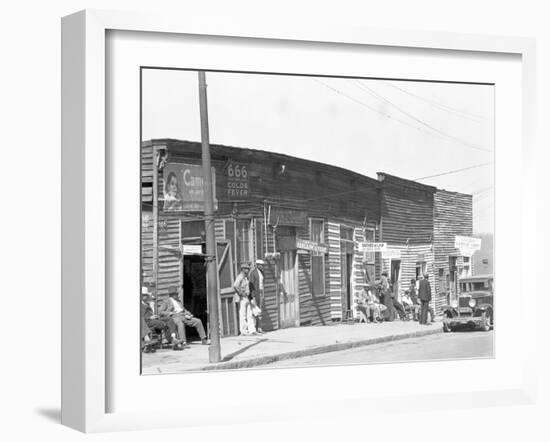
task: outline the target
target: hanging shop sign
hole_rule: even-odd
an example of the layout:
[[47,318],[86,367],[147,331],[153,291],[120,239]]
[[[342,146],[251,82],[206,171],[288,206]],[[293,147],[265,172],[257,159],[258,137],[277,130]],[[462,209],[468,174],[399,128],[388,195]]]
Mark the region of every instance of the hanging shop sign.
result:
[[[163,173],[164,183],[164,187],[162,190],[163,200],[163,208],[164,212],[185,212],[204,211],[204,189],[205,183],[202,166],[176,163],[169,163],[165,165]],[[211,167],[212,173],[212,181],[214,205],[214,210],[217,210],[218,203],[215,195],[216,183],[215,169]]]
[[273,226],[286,226],[303,227],[307,227],[307,213],[303,211],[288,209],[284,209],[276,207],[271,206],[269,209],[269,224]]
[[226,196],[228,200],[238,200],[247,199],[250,197],[250,193],[248,169],[248,165],[246,164],[230,161],[225,168],[226,188]]
[[202,254],[202,245],[182,245],[182,253],[185,255],[198,255]]
[[328,248],[326,245],[307,240],[296,238],[296,245],[297,249],[302,250],[310,251],[318,255],[324,254],[328,253]]
[[365,252],[383,252],[387,250],[387,243],[377,242],[364,242],[360,243],[360,251]]
[[481,246],[481,239],[472,237],[460,236],[455,236],[455,246],[460,252],[462,256],[472,256],[476,251],[480,250]]

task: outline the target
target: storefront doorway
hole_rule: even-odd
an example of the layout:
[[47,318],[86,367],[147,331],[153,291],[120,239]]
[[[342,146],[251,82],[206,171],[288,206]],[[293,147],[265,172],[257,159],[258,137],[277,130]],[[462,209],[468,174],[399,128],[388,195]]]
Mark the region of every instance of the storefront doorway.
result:
[[296,263],[296,250],[288,250],[281,253],[279,283],[279,316],[280,328],[285,328],[299,326],[298,303],[298,289]]
[[[204,256],[198,255],[185,255],[183,261],[183,301],[184,307],[196,317],[201,320],[205,328],[208,322],[207,311],[206,271],[205,260]],[[186,330],[187,339],[190,340],[198,339],[198,334],[194,328],[187,327]]]

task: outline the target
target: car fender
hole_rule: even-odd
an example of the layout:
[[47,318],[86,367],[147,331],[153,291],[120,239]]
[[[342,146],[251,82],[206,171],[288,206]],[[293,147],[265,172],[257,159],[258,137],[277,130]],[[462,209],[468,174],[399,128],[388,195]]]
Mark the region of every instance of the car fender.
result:
[[491,311],[492,313],[493,307],[491,304],[482,304],[476,307],[477,310],[483,312],[487,311]]
[[453,307],[449,305],[444,305],[442,308],[443,315],[446,317],[454,317],[458,316],[458,311]]

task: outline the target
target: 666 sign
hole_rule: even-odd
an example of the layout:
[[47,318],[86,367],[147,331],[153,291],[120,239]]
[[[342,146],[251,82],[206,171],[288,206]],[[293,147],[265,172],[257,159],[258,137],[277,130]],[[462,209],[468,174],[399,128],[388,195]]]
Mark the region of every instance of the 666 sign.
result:
[[248,164],[236,163],[231,161],[226,167],[225,172],[227,181],[226,194],[228,199],[245,199],[249,198],[250,194],[248,174]]

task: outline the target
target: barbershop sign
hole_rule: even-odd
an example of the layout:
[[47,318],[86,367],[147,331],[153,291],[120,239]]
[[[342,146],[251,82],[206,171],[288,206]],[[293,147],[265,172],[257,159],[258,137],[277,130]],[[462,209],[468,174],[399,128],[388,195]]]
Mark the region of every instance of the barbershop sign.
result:
[[314,254],[319,255],[328,253],[328,248],[326,245],[317,243],[312,241],[300,239],[296,238],[296,248],[300,250],[304,250],[313,252]]
[[360,243],[360,247],[361,251],[366,252],[385,252],[387,249],[387,243],[377,242],[362,242],[364,243]]
[[[164,212],[192,211],[196,211],[200,212],[204,211],[204,191],[205,181],[203,173],[203,169],[201,165],[196,165],[173,163],[169,163],[165,165],[163,173],[164,185],[162,190],[164,202],[163,207]],[[215,192],[216,186],[216,180],[215,169],[212,167],[212,182],[214,202],[214,210],[217,210],[217,201]]]
[[460,236],[455,236],[455,246],[460,252],[462,256],[472,256],[476,251],[480,250],[481,246],[481,239],[472,237]]

